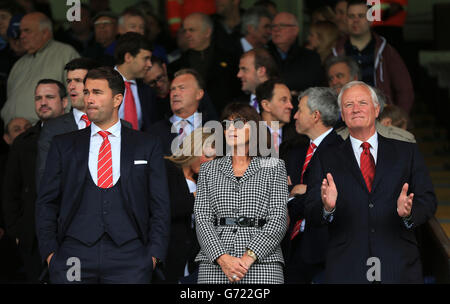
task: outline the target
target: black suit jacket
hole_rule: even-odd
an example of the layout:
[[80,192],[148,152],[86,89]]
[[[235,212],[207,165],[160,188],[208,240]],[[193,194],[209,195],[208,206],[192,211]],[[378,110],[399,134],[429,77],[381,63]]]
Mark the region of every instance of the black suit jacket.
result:
[[[323,263],[325,259],[326,247],[328,238],[327,227],[314,227],[306,221],[305,227],[305,231],[292,240],[289,250],[289,261],[294,263],[300,260],[304,263],[311,264]],[[292,184],[291,188],[300,183],[302,170],[309,145],[309,138],[304,145],[295,148],[289,151],[286,165],[288,176],[290,177]],[[298,220],[305,218],[305,208],[307,193],[300,195],[296,195],[288,204],[288,208],[290,219],[290,226],[288,230],[287,237],[289,237],[293,227]],[[325,150],[332,150],[344,140],[333,130],[325,137],[317,148],[304,174],[303,180],[303,184],[308,185],[310,170],[312,164],[317,158],[316,153]]]
[[170,196],[171,210],[173,210],[171,214],[171,228],[169,246],[167,257],[167,261],[165,264],[165,276],[168,283],[173,283],[177,284],[179,279],[184,276],[184,271],[186,263],[188,263],[191,273],[194,267],[194,260],[196,255],[200,249],[196,236],[193,217],[193,212],[195,197],[189,190],[185,177],[181,168],[180,168],[167,159],[166,164]]
[[325,73],[322,67],[320,57],[317,53],[299,46],[296,41],[287,54],[287,58],[283,60],[280,55],[275,45],[270,41],[268,45],[268,49],[278,65],[281,77],[291,91],[292,90],[299,92],[303,91],[310,87],[321,86],[326,84],[325,79]]
[[26,131],[15,139],[13,144],[10,150],[6,167],[3,188],[3,206],[6,229],[11,236],[15,239],[19,239],[21,248],[26,251],[31,252],[36,239],[35,232],[35,222],[36,176],[35,172],[37,153],[37,143],[41,129],[41,122],[39,121],[36,125]]
[[151,125],[159,120],[158,113],[156,94],[154,90],[140,79],[136,80],[139,98],[141,106],[142,114],[142,125],[140,130],[146,132],[150,130]]
[[[337,188],[338,194],[333,220],[328,224],[329,240],[326,261],[325,281],[333,283],[369,283],[366,275],[369,269],[367,262],[370,257],[379,257],[381,268],[381,281],[385,283],[423,283],[422,270],[417,242],[414,231],[416,227],[424,223],[435,213],[437,202],[426,166],[416,144],[412,144],[383,137],[378,134],[378,148],[375,175],[371,192],[368,191],[356,159],[349,138],[335,149],[329,149],[319,152],[312,166],[308,185],[309,189],[305,211],[307,222],[314,225],[321,225],[329,222],[323,220],[323,204],[321,198],[321,183],[327,172],[331,173]],[[414,193],[411,217],[412,226],[409,230],[396,211],[398,197],[405,182],[409,184],[408,193]]]
[[[134,226],[137,233],[144,244],[150,243],[150,252],[152,256],[163,260],[166,255],[169,233],[170,210],[166,172],[159,141],[151,135],[122,126],[121,133],[121,153],[120,168],[122,193],[124,200],[124,206]],[[41,255],[44,259],[52,252],[56,252],[65,235],[66,231],[79,207],[82,198],[84,182],[89,171],[88,162],[91,128],[89,127],[84,129],[66,134],[55,136],[52,142],[48,157],[53,162],[47,162],[36,205],[36,225]],[[135,165],[134,160],[145,160],[149,163],[143,165]]]

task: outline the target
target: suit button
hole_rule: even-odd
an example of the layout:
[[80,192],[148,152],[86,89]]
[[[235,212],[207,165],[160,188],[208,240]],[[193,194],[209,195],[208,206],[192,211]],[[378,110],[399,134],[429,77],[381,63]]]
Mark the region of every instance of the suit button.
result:
[[371,203],[369,203],[369,208],[373,208],[375,206]]
[[371,230],[372,233],[375,233],[375,229],[373,227]]
[[106,211],[104,211],[103,214],[106,215],[109,213]]
[[239,190],[239,186],[236,186],[234,189],[235,192],[239,192],[240,188]]

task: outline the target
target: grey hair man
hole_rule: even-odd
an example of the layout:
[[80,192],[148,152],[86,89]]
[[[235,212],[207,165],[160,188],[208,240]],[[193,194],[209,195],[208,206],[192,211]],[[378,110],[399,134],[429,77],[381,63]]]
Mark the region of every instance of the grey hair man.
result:
[[298,110],[294,117],[297,132],[308,137],[308,143],[289,150],[287,166],[290,188],[290,199],[288,203],[290,226],[288,234],[290,244],[287,254],[286,283],[321,283],[317,279],[324,270],[326,246],[328,237],[326,229],[314,227],[305,221],[306,191],[309,183],[310,169],[317,157],[317,152],[321,153],[342,143],[342,138],[334,132],[333,127],[339,118],[339,109],[336,101],[337,97],[333,89],[322,87],[312,87],[303,92],[299,97]]
[[265,9],[261,7],[253,7],[246,11],[242,18],[241,29],[241,33],[243,37],[239,40],[242,48],[243,53],[248,51],[254,48],[258,48],[263,47],[268,43],[271,38],[271,27],[272,17],[270,13]]
[[335,57],[332,57],[327,60],[325,64],[325,70],[326,70],[329,87],[335,90],[338,95],[342,87],[350,81],[359,80],[361,79],[361,74],[360,69],[358,65],[355,60],[350,57],[346,56],[339,56]]

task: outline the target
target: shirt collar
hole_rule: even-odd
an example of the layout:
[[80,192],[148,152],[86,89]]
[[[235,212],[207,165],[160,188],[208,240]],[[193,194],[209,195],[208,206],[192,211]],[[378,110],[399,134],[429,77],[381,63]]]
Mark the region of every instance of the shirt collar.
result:
[[[120,139],[121,133],[121,124],[120,119],[119,119],[116,124],[115,124],[105,131],[106,131],[110,132],[112,136],[119,137]],[[101,136],[97,133],[100,131],[104,131],[93,122],[91,124],[91,137],[96,135]]]
[[[278,137],[281,138],[282,138],[282,128],[280,128],[277,130],[275,131],[278,132]],[[264,120],[264,122],[267,127],[268,128],[269,128],[271,134],[276,130],[273,130]]]
[[332,132],[333,128],[330,128],[330,129],[323,133],[318,137],[314,140],[312,142],[314,143],[316,147],[320,147],[319,146],[326,136]]
[[248,41],[245,37],[242,37],[240,41],[241,41],[241,43],[244,53],[253,49],[253,47]]
[[75,120],[77,124],[78,124],[78,123],[81,119],[82,116],[86,114],[79,110],[75,108],[72,109]]
[[[183,120],[184,120],[188,121],[191,126],[196,127],[196,124],[198,124],[198,120],[199,114],[200,113],[196,112],[195,113],[188,117],[189,118],[184,119],[174,114],[169,120],[172,124],[175,124]],[[201,125],[201,122],[200,123]]]
[[[359,151],[359,149],[362,149],[361,144],[364,142],[355,138],[350,135],[350,140],[354,151]],[[370,144],[372,149],[377,149],[378,143],[378,136],[376,131],[375,134],[369,138],[366,142],[367,142]]]
[[125,76],[121,74],[116,65],[114,68],[118,73],[119,71],[119,73],[122,77],[124,82],[131,82],[132,84],[136,84],[136,80],[129,80],[124,77]]

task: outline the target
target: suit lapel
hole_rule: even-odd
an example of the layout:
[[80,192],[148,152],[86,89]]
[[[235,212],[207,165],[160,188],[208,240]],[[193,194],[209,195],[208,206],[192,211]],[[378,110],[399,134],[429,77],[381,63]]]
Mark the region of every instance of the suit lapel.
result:
[[372,187],[372,192],[374,192],[377,186],[380,182],[382,178],[389,170],[393,168],[395,164],[396,156],[396,152],[393,146],[382,136],[378,135],[378,144],[377,161],[376,165],[374,181]]
[[368,192],[368,189],[365,182],[360,169],[356,160],[354,152],[351,144],[350,137],[348,137],[346,141],[339,147],[339,151],[338,153],[341,158],[343,162],[347,167],[355,178],[364,189]]
[[76,153],[76,161],[77,163],[76,168],[81,168],[77,177],[78,185],[83,185],[86,175],[89,171],[88,161],[89,157],[90,142],[91,134],[91,129],[92,128],[88,127],[80,131],[80,135],[77,138],[75,143]]
[[[131,133],[131,129],[121,126],[121,151],[120,156],[121,154],[120,165],[120,174],[122,182],[126,180],[130,172],[133,162],[133,158],[135,146]],[[125,183],[122,184],[125,185]]]
[[67,125],[68,125],[68,129],[74,130],[78,130],[78,126],[77,121],[76,123],[72,110],[65,118],[64,120]]

